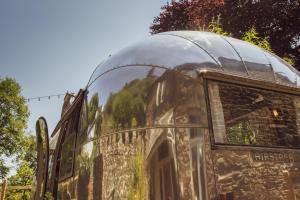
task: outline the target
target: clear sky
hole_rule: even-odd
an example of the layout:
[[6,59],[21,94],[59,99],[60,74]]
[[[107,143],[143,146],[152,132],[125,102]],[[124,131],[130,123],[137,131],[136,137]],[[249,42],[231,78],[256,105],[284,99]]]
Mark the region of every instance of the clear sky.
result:
[[[166,4],[167,0],[53,0],[0,0],[0,74],[1,78],[6,76],[15,78],[21,85],[23,89],[23,94],[26,98],[40,96],[63,93],[67,91],[77,92],[80,88],[84,88],[90,76],[97,65],[110,54],[113,54],[122,48],[149,35],[149,29],[154,17],[159,14],[161,5]],[[28,131],[34,131],[36,119],[40,116],[45,116],[51,133],[59,119],[63,97],[50,99],[34,100],[28,103],[30,114],[28,126]]]

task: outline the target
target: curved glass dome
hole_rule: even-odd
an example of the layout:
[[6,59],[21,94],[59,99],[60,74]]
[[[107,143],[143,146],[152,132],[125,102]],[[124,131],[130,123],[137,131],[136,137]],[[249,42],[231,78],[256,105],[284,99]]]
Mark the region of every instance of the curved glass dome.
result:
[[154,35],[144,40],[126,48],[111,56],[99,65],[95,70],[91,77],[88,85],[90,85],[96,78],[113,69],[126,66],[153,66],[181,71],[197,71],[201,70],[216,71],[220,73],[225,73],[282,84],[294,87],[300,87],[300,78],[299,73],[291,66],[279,57],[256,46],[244,41],[208,32],[188,31],[174,31],[170,32],[166,32]]

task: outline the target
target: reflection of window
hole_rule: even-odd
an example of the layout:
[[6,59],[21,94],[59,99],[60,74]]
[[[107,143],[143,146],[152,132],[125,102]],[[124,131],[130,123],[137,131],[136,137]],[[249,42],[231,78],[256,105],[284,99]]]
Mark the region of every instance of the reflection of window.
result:
[[75,138],[75,136],[74,134],[68,138],[67,139],[63,144],[62,146],[61,161],[60,169],[60,173],[59,175],[60,179],[63,179],[72,175],[73,163],[73,154]]
[[76,113],[74,113],[70,118],[68,122],[65,126],[64,129],[64,133],[61,133],[63,138],[63,141],[61,145],[60,165],[59,174],[59,179],[62,180],[71,176],[72,176],[73,170],[73,163],[75,146],[75,142],[77,129],[78,117]]
[[87,102],[85,98],[84,101],[83,101],[80,113],[79,125],[79,129],[78,133],[77,142],[79,144],[85,141],[85,140],[87,136],[88,121],[87,108]]
[[[206,199],[206,194],[205,177],[204,168],[203,157],[203,148],[202,150],[203,139],[202,135],[199,134],[200,133],[200,129],[194,128],[192,128],[190,134],[190,141],[191,161],[192,176],[193,188],[194,194],[192,199],[195,200],[202,200]],[[195,132],[198,133],[196,136]]]
[[153,156],[152,160],[150,164],[150,176],[151,174],[150,181],[150,199],[161,200],[166,200],[177,199],[175,189],[175,183],[176,185],[175,176],[175,171],[172,162],[173,159],[168,144],[165,140],[158,148],[156,152]]
[[169,149],[167,142],[165,142],[159,147],[158,151],[159,155],[158,154],[159,164],[160,186],[160,188],[161,200],[167,200],[174,199],[174,192],[173,190],[174,186],[172,174],[171,159],[169,156]]
[[209,93],[210,103],[214,133],[214,138],[216,143],[247,145],[270,146],[293,147],[300,147],[300,140],[298,128],[300,124],[300,118],[299,105],[300,99],[299,97],[277,92],[230,84],[210,81],[209,84]]

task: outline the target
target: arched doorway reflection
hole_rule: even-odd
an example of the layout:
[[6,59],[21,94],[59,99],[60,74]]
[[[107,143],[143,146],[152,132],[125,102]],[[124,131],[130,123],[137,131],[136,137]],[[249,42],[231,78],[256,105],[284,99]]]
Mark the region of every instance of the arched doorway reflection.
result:
[[176,199],[176,185],[177,185],[175,169],[174,156],[172,152],[171,145],[166,139],[159,145],[153,153],[149,164],[150,176],[150,187],[151,191],[150,194],[150,198],[154,200],[171,200]]

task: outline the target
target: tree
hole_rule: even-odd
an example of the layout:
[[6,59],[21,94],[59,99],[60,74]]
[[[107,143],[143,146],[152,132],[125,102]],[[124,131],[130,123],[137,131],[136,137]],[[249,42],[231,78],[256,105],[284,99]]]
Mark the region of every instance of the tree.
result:
[[[295,64],[296,68],[300,69],[300,4],[299,0],[252,0],[248,1],[234,0],[181,0],[177,2],[173,1],[162,7],[162,10],[159,16],[155,17],[153,23],[150,28],[150,33],[157,33],[172,30],[207,30],[210,22],[215,17],[221,14],[221,19],[220,23],[225,31],[232,33],[233,37],[242,38],[245,32],[246,32],[254,26],[259,36],[268,40],[273,51],[280,56],[292,61],[295,60]],[[182,15],[179,10],[184,11]]]
[[[22,139],[22,146],[16,154],[17,155],[17,159],[16,159],[18,167],[15,175],[12,176],[8,178],[8,184],[12,186],[22,186],[31,185],[34,175],[34,171],[35,173],[37,163],[36,162],[36,137],[33,135],[23,135]],[[14,191],[9,191],[6,196],[6,199],[11,200],[17,200],[21,199],[28,200],[30,199],[30,190],[12,190]]]
[[[30,185],[32,184],[32,180],[34,173],[33,169],[30,167],[30,163],[26,161],[23,161],[18,168],[17,171],[16,175],[12,176],[8,179],[8,184],[12,186],[23,186]],[[9,200],[21,200],[19,199],[29,200],[30,198],[30,190],[20,190],[16,191],[9,191],[6,196],[6,199]]]
[[27,162],[29,167],[34,171],[35,171],[37,166],[37,162],[36,141],[36,137],[35,135],[27,134],[22,137],[22,147],[17,153],[17,161],[18,163]]
[[167,31],[184,30],[196,30],[205,29],[211,21],[217,11],[223,3],[223,0],[180,0],[178,1],[172,0],[170,4],[168,1],[167,5],[161,7],[162,11],[158,16],[154,18],[153,23],[150,28],[150,32],[153,34]]
[[189,8],[189,12],[188,14],[191,20],[192,20],[195,27],[195,30],[207,30],[210,23],[213,19],[217,17],[221,17],[219,15],[222,8],[223,10],[224,0],[190,0],[191,4]]
[[257,32],[260,36],[269,40],[271,47],[275,53],[282,57],[288,57],[295,60],[295,66],[300,67],[300,1],[296,0],[254,0],[250,1],[230,0],[226,0],[220,12],[222,16],[221,24],[222,24],[225,30],[231,32],[234,37],[241,38],[246,31],[255,26]]
[[26,125],[29,113],[24,98],[21,94],[21,88],[19,84],[13,79],[9,78],[0,79],[0,178],[4,178],[7,174],[9,170],[4,161],[4,157],[10,156],[17,152],[20,148],[20,143],[22,139]]
[[[242,40],[253,44],[270,52],[272,52],[269,41],[265,38],[260,37],[254,27],[251,28],[243,34]],[[220,35],[229,36],[233,35],[230,33],[225,31],[220,23],[220,14],[215,21],[214,17],[212,21],[208,26],[208,30],[211,32],[219,34]]]
[[165,5],[161,7],[162,11],[159,16],[158,16],[154,18],[153,23],[150,28],[152,34],[157,33],[168,31],[183,30],[187,30],[191,29],[193,30],[194,25],[190,19],[189,14],[189,9],[192,3],[188,0],[182,0],[176,1],[172,0],[170,4],[168,1],[167,5]]
[[8,173],[10,168],[9,167],[5,165],[5,163],[4,159],[1,158],[0,161],[0,179],[4,179],[5,177]]

